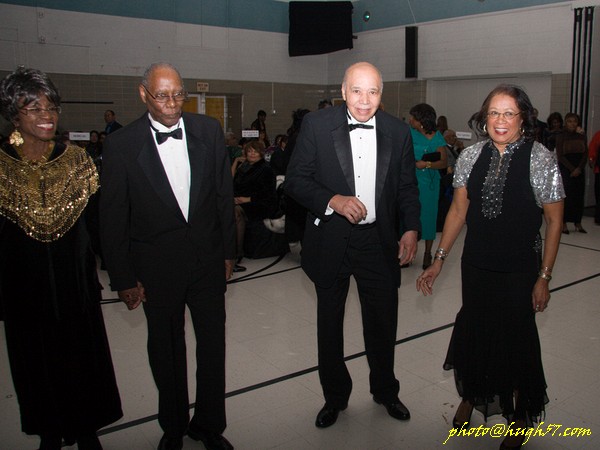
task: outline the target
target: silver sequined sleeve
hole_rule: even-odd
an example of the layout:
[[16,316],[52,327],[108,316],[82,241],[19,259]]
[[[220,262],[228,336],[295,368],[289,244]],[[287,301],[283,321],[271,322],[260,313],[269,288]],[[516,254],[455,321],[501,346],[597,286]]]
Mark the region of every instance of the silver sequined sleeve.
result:
[[547,149],[540,143],[534,141],[530,163],[530,180],[538,206],[542,207],[543,204],[549,203],[553,203],[565,198],[565,194],[561,175],[558,167],[556,154]]
[[469,176],[474,165],[481,153],[481,150],[488,141],[484,140],[476,143],[463,150],[460,154],[456,164],[453,180],[453,187],[455,188],[466,187]]

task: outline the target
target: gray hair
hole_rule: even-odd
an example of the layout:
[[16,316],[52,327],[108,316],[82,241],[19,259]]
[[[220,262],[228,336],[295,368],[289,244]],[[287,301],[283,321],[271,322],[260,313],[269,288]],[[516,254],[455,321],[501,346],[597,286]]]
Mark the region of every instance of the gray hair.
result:
[[[167,68],[172,70],[177,73],[180,80],[182,80],[181,75],[176,67],[171,64],[167,62],[156,62],[148,66],[144,72],[141,84],[147,88],[149,87],[148,81],[150,77],[154,71],[160,68]],[[182,83],[183,85],[183,80]]]

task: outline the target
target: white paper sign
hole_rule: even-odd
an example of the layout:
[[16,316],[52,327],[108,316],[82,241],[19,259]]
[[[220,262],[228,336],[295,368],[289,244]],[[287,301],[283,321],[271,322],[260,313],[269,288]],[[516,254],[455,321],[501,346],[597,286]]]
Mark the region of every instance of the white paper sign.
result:
[[88,132],[69,132],[69,140],[74,141],[89,141],[90,139],[90,133]]

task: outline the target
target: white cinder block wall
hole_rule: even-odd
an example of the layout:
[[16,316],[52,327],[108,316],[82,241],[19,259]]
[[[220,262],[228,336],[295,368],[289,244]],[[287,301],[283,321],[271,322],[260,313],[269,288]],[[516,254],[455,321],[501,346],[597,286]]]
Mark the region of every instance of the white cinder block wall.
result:
[[288,56],[288,34],[177,23],[165,21],[141,19],[0,4],[0,70],[13,70],[18,63],[53,73],[117,75],[140,75],[150,62],[163,60],[171,62],[180,69],[184,78],[214,79],[317,84],[327,84],[327,55],[292,58]]
[[[524,9],[518,11],[460,18],[418,25],[418,74],[421,79],[460,77],[472,77],[511,74],[542,73],[569,73],[571,69],[573,11],[570,4],[563,3],[544,7]],[[404,59],[405,33],[404,27],[383,30],[361,33],[351,52],[337,52],[329,56],[329,83],[336,83],[348,62],[350,53],[352,60],[369,60],[380,68],[386,81],[404,80],[405,63]]]
[[[387,82],[404,80],[404,28],[400,27],[360,33],[353,50],[341,51],[326,55],[289,58],[287,52],[287,34],[139,19],[0,4],[3,19],[0,25],[0,70],[11,70],[18,64],[33,66],[49,72],[115,75],[139,75],[150,61],[168,60],[180,68],[184,77],[194,78],[316,84],[337,84],[346,65],[353,61],[368,60],[379,66]],[[570,73],[573,14],[571,1],[547,6],[494,14],[461,18],[419,25],[419,79],[528,73]]]

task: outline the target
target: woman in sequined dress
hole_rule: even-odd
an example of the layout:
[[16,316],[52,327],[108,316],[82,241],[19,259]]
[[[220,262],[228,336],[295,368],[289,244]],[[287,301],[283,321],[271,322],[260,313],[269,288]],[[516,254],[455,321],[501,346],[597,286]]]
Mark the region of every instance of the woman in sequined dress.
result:
[[[521,88],[511,85],[499,85],[487,96],[480,111],[473,116],[470,126],[485,139],[464,150],[459,157],[454,174],[454,195],[433,264],[417,278],[417,289],[428,296],[461,229],[467,224],[461,267],[463,305],[457,316],[444,367],[447,371],[453,368],[458,392],[462,398],[453,421],[454,428],[468,427],[473,407],[486,417],[500,413],[517,427],[530,427],[539,420],[548,401],[535,315],[546,310],[550,298],[549,283],[561,236],[564,192],[555,154],[533,140],[534,130],[531,118],[533,108],[527,95]],[[518,448],[522,445],[524,436],[507,436],[500,449]],[[546,222],[544,243],[539,232],[543,216]]]
[[0,113],[16,127],[12,134],[0,143],[0,314],[3,319],[11,373],[20,408],[22,431],[28,434],[41,436],[41,450],[60,450],[63,438],[68,445],[77,442],[79,450],[102,449],[95,431],[123,417],[100,305],[101,297],[95,262],[83,216],[89,197],[98,189],[98,176],[93,162],[84,149],[53,142],[60,111],[60,96],[49,78],[41,71],[19,68],[0,81]]

